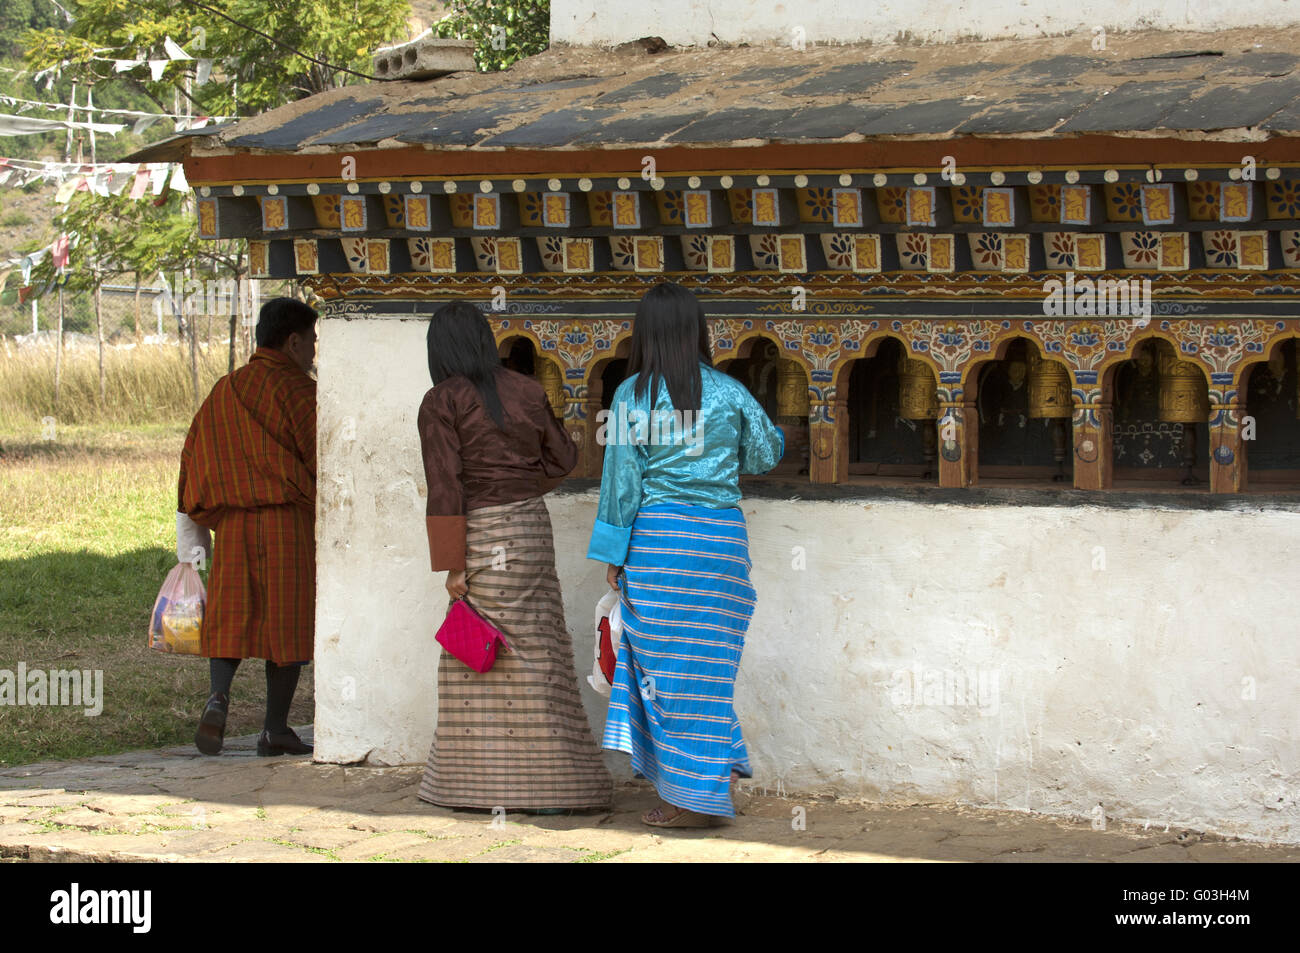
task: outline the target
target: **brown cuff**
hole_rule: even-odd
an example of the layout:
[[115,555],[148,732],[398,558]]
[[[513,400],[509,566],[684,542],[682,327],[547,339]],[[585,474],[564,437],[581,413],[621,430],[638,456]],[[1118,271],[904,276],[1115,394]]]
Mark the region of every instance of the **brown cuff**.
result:
[[465,570],[466,528],[466,518],[460,514],[456,516],[426,516],[427,532],[431,561],[431,569],[435,572]]
[[541,478],[539,481],[539,495],[544,495],[555,489],[567,478],[567,474],[558,477],[548,478]]

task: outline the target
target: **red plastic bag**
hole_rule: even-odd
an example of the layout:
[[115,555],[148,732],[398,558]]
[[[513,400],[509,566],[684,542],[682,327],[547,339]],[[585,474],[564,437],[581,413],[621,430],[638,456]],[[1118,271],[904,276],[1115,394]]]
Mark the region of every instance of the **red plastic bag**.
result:
[[160,591],[151,616],[149,644],[152,649],[172,654],[201,655],[200,635],[206,602],[206,590],[197,571],[191,563],[179,563],[167,576]]

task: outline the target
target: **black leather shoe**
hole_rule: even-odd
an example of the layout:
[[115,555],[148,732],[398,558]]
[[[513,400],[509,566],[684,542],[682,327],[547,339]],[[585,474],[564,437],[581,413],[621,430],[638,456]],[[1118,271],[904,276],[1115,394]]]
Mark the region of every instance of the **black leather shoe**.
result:
[[213,693],[209,698],[202,713],[195,737],[195,745],[202,754],[215,755],[222,752],[229,700],[227,695],[220,693]]
[[264,729],[259,736],[257,744],[257,754],[264,757],[268,756],[293,755],[309,755],[313,753],[313,746],[303,743],[292,729],[288,729],[283,733],[271,733]]

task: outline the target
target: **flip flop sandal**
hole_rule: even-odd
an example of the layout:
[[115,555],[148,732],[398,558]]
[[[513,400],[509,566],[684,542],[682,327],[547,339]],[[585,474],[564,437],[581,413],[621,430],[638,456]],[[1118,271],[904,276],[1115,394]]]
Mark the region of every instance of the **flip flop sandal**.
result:
[[[647,816],[650,812],[641,816],[641,821],[648,826],[670,828],[706,828],[714,825],[714,819],[712,815],[702,814],[679,808],[673,805],[664,805],[657,809],[667,816],[667,820],[657,821],[648,820]],[[677,810],[676,814],[667,815],[664,806]]]

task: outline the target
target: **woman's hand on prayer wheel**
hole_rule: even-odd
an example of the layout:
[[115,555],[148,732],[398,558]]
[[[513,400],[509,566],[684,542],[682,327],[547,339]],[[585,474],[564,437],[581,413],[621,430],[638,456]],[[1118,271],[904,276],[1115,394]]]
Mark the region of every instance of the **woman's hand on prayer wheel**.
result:
[[466,581],[466,573],[464,570],[448,572],[445,587],[452,599],[457,599],[462,597],[467,593],[468,589]]

